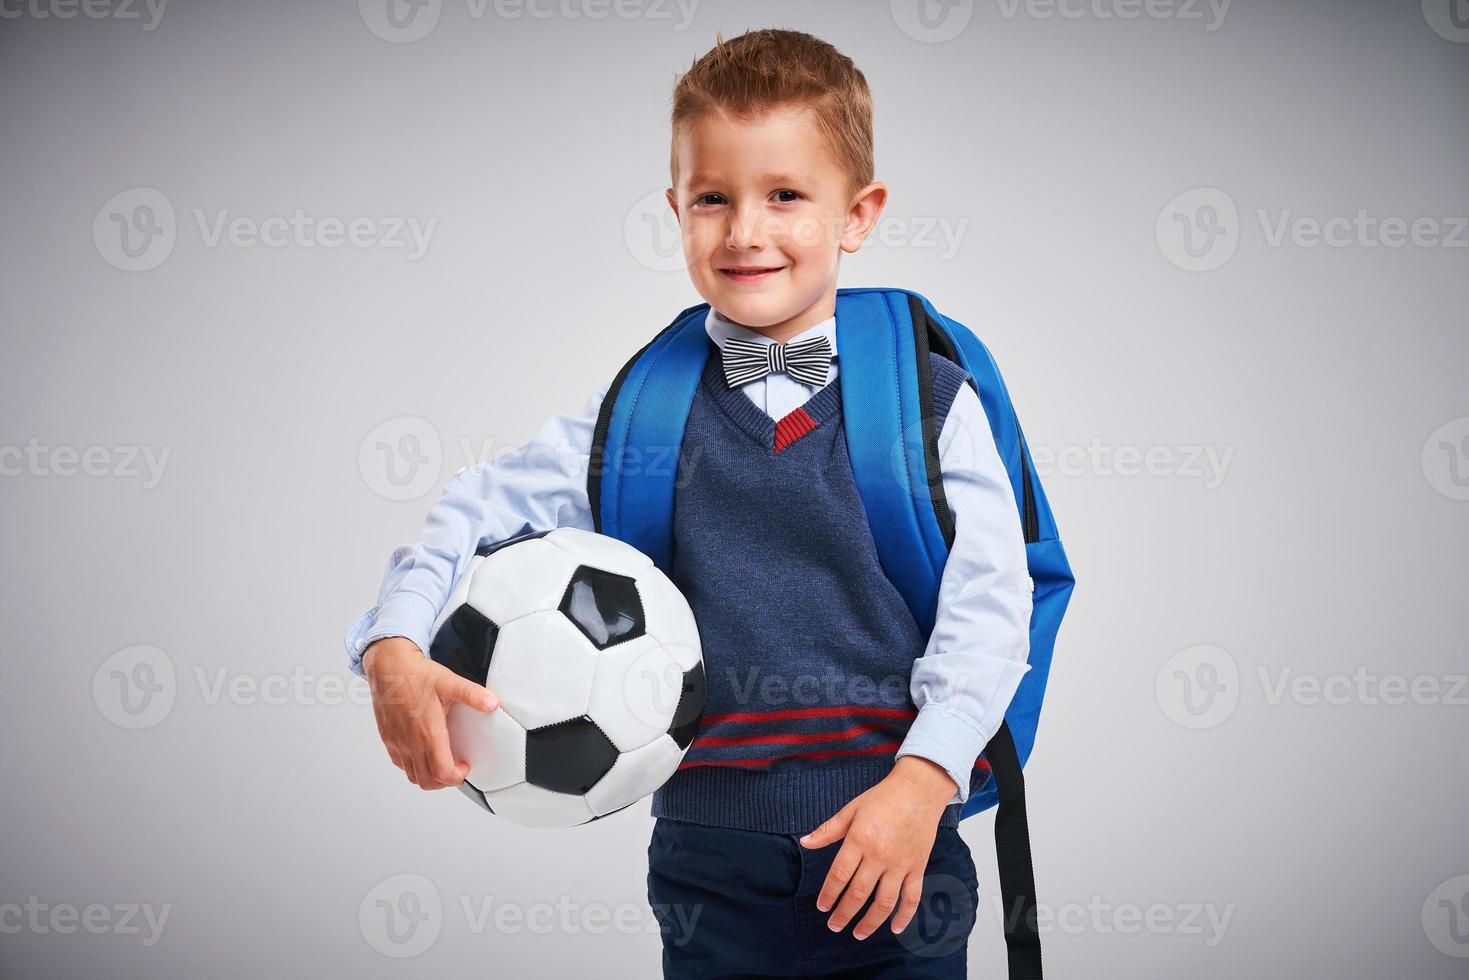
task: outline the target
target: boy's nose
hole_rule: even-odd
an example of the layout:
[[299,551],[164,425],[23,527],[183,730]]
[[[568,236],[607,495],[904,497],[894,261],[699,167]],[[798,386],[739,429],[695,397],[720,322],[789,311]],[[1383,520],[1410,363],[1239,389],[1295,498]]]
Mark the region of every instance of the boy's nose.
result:
[[764,232],[761,223],[761,217],[757,210],[752,208],[735,210],[730,221],[727,243],[728,247],[745,249],[761,245]]

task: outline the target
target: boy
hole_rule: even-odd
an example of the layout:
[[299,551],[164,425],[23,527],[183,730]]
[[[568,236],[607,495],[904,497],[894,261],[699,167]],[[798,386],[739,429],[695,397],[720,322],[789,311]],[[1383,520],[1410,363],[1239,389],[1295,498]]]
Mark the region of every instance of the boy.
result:
[[[998,729],[1027,664],[1031,607],[1025,548],[1013,493],[981,406],[961,367],[932,354],[940,470],[956,533],[940,586],[937,623],[927,640],[878,563],[845,450],[834,330],[839,253],[857,251],[886,203],[886,186],[873,180],[871,101],[864,77],[847,57],[807,33],[763,29],[717,44],[678,81],[673,98],[670,206],[679,219],[690,278],[710,307],[705,327],[713,347],[686,429],[675,509],[675,581],[699,622],[707,679],[705,716],[680,770],[654,794],[647,897],[655,908],[698,905],[697,927],[686,937],[664,928],[664,976],[962,977],[978,894],[974,864],[956,828],[976,759]],[[589,400],[581,416],[554,416],[517,455],[535,455],[536,467],[484,465],[460,472],[433,509],[418,543],[394,551],[378,603],[347,634],[353,669],[368,676],[381,735],[392,762],[423,790],[459,785],[468,769],[450,755],[444,717],[451,701],[494,711],[495,694],[424,658],[432,624],[477,546],[538,528],[593,527],[586,486],[588,450],[607,385]],[[946,891],[942,901],[923,902],[925,881]]]

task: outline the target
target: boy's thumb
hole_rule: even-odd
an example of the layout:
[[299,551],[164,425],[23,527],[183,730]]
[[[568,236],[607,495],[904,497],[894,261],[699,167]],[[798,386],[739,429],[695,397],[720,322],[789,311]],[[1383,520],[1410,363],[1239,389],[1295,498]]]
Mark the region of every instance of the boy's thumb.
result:
[[460,702],[474,709],[487,712],[495,710],[499,704],[498,699],[489,689],[451,672],[446,670],[447,677],[440,684],[441,694],[449,700]]
[[800,843],[807,848],[816,848],[825,846],[844,837],[850,823],[852,815],[851,805],[849,804],[838,811],[834,816],[800,839]]

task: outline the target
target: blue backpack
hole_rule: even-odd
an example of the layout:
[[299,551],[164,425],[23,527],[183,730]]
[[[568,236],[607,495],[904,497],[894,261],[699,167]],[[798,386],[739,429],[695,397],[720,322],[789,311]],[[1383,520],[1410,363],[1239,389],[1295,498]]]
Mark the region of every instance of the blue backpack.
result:
[[[1028,671],[1020,684],[1000,728],[977,763],[990,774],[961,808],[964,819],[997,804],[995,835],[1011,978],[1041,978],[1041,961],[1022,769],[1033,746],[1057,631],[1075,584],[1046,496],[1031,467],[1021,427],[996,364],[984,344],[963,325],[938,313],[924,296],[902,289],[844,288],[836,293],[836,338],[846,439],[856,484],[884,572],[902,594],[925,638],[934,627],[940,580],[955,532],[941,483],[928,353],[933,350],[966,370],[983,406],[1020,510],[1033,593]],[[700,375],[712,347],[704,328],[707,303],[686,309],[621,368],[604,399],[594,431],[588,474],[588,493],[596,531],[631,543],[672,576],[675,468],[666,466],[619,467],[616,461],[642,458],[642,450],[680,446]]]

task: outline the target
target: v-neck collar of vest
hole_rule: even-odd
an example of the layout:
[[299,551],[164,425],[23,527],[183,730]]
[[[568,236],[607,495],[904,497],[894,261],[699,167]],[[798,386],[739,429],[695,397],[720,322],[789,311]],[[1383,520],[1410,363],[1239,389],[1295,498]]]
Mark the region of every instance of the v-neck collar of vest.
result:
[[[711,353],[707,360],[701,381],[708,395],[734,423],[771,454],[775,454],[777,422],[755,404],[741,388],[729,388],[722,372],[720,349],[711,338]],[[787,446],[804,432],[799,431],[805,426],[796,424],[802,413],[810,419],[812,429],[836,415],[841,403],[839,376],[819,389],[804,403],[783,418],[780,423],[794,428],[798,435],[785,440]]]

